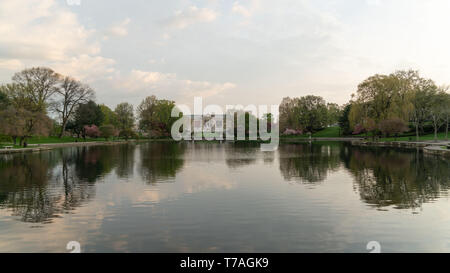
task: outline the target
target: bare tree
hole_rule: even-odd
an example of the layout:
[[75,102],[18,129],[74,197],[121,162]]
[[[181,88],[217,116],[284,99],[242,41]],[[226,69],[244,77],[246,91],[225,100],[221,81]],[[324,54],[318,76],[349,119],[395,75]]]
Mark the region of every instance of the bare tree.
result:
[[22,71],[15,74],[12,79],[14,83],[18,85],[31,101],[36,109],[33,109],[33,111],[45,111],[50,98],[56,92],[58,88],[57,86],[61,76],[49,68],[41,67],[36,67],[34,68],[26,69]]
[[62,79],[61,86],[55,92],[60,95],[61,99],[54,104],[54,110],[60,115],[62,123],[62,128],[59,137],[62,137],[66,129],[67,123],[74,113],[77,106],[82,103],[86,103],[94,97],[94,92],[89,86],[85,85],[78,81],[69,77],[65,77]]

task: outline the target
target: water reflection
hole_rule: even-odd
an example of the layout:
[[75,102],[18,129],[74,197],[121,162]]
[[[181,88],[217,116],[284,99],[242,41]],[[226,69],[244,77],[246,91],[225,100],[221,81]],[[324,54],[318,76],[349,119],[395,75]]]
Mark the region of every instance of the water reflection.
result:
[[[23,222],[38,223],[50,223],[55,219],[69,213],[76,213],[76,209],[96,199],[97,183],[108,184],[113,180],[121,182],[130,181],[140,185],[121,185],[120,189],[130,195],[135,205],[144,206],[148,203],[160,202],[164,199],[172,199],[187,193],[197,193],[210,190],[229,190],[237,188],[239,184],[255,177],[265,180],[258,172],[275,169],[284,181],[312,184],[326,181],[334,172],[343,171],[352,174],[353,189],[358,193],[362,201],[378,209],[392,206],[399,209],[408,209],[420,207],[424,203],[433,201],[446,194],[450,184],[450,160],[439,157],[428,157],[419,152],[412,150],[355,147],[345,143],[283,144],[276,153],[262,153],[257,144],[177,143],[148,143],[139,145],[121,145],[66,148],[37,154],[21,154],[0,157],[0,208]],[[230,179],[229,170],[247,171],[252,169],[252,173],[247,173],[242,178]]]
[[117,151],[117,147],[113,146],[94,146],[90,147],[82,147],[78,149],[73,149],[72,153],[68,156],[74,158],[75,164],[75,173],[79,180],[86,181],[91,183],[95,183],[98,179],[107,174],[110,173],[117,163],[117,158],[115,155]]
[[260,152],[259,149],[259,144],[255,143],[250,143],[238,142],[231,145],[227,145],[226,154],[226,162],[227,166],[231,169],[235,169],[240,168],[251,165],[256,164]]
[[21,221],[33,223],[51,223],[53,219],[73,211],[95,197],[95,183],[115,169],[118,177],[128,177],[133,174],[135,145],[118,145],[116,146],[100,146],[69,148],[34,154],[22,154],[3,156],[0,160],[0,208],[11,210],[13,216],[18,217]]
[[162,143],[156,143],[149,145],[142,145],[140,148],[140,173],[142,177],[147,183],[152,184],[159,182],[173,182],[173,178],[175,178],[177,172],[183,167],[184,161],[183,157],[186,147],[186,143],[176,143],[172,144]]
[[346,168],[352,173],[355,179],[355,187],[358,191],[363,201],[378,207],[394,206],[400,209],[420,207],[423,203],[432,201],[442,195],[446,195],[450,184],[450,161],[443,157],[423,155],[420,151],[412,152],[411,150],[372,148],[360,148],[347,146],[342,149],[341,156]]
[[303,183],[318,183],[326,180],[329,174],[339,170],[342,166],[354,176],[355,189],[363,201],[378,208],[393,206],[399,209],[419,208],[424,203],[433,201],[441,196],[446,195],[450,184],[450,161],[444,157],[424,155],[421,151],[408,149],[391,149],[371,147],[363,147],[353,146],[348,143],[304,143],[298,144],[281,145],[279,151],[280,171],[286,181],[295,181]]
[[114,156],[118,158],[118,162],[116,170],[116,175],[120,178],[132,178],[134,174],[134,169],[136,152],[136,146],[134,145],[122,145],[120,146],[115,146],[115,150],[117,151],[117,155]]
[[76,173],[76,157],[71,156],[72,150],[67,150],[50,153],[30,154],[17,155],[5,160],[0,161],[0,207],[12,210],[12,215],[20,218],[21,221],[35,223],[50,223],[53,218],[59,217],[61,213],[66,213],[79,206],[83,202],[94,196],[94,189],[90,187],[86,183],[82,183]]
[[295,181],[303,183],[316,183],[324,181],[327,177],[327,173],[335,171],[339,168],[341,161],[339,156],[340,152],[340,145],[337,143],[311,143],[305,143],[301,144],[291,144],[281,145],[279,148],[279,152],[280,170],[285,180],[290,181]]
[[95,197],[95,188],[93,184],[94,181],[83,180],[81,175],[79,177],[80,170],[76,160],[78,159],[77,152],[79,151],[72,149],[66,150],[59,150],[58,153],[61,160],[61,164],[54,173],[55,183],[62,183],[63,195],[56,191],[56,195],[60,195],[61,203],[61,209],[58,210],[59,213],[66,213],[80,206],[85,202]]

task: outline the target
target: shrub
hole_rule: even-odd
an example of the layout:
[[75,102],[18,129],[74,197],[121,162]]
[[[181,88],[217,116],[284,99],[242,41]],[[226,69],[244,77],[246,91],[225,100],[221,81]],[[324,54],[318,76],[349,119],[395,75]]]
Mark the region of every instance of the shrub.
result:
[[289,136],[290,135],[301,135],[303,134],[302,130],[298,130],[290,129],[289,128],[287,129],[283,132],[283,135]]
[[99,128],[102,137],[106,139],[107,140],[111,137],[117,136],[117,131],[114,126],[110,125],[104,125]]
[[380,131],[388,137],[390,136],[388,135],[394,135],[396,136],[401,133],[408,131],[408,128],[406,124],[403,120],[398,118],[393,118],[395,119],[390,119],[382,121],[379,123],[379,127]]
[[84,135],[93,138],[97,138],[101,136],[101,133],[99,129],[96,125],[90,125],[92,126],[85,125],[84,128]]
[[119,137],[123,138],[127,140],[131,138],[138,138],[138,135],[131,129],[127,129],[120,131],[119,136]]
[[354,129],[353,132],[354,135],[358,135],[365,132],[365,131],[364,127],[360,124],[357,124]]

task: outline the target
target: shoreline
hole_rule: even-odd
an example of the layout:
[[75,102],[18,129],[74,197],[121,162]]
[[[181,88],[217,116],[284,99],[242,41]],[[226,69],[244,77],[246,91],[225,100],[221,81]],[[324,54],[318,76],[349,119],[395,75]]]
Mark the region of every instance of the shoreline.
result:
[[[432,155],[441,155],[450,157],[450,149],[443,148],[445,146],[450,147],[450,141],[443,141],[437,142],[429,141],[419,142],[397,141],[376,142],[364,140],[364,138],[350,138],[340,137],[336,138],[330,137],[325,137],[323,138],[314,138],[310,139],[306,138],[298,138],[286,139],[280,138],[280,143],[291,144],[309,142],[331,141],[346,142],[350,142],[354,145],[359,146],[384,147],[418,148],[423,150],[426,153]],[[142,140],[112,141],[73,142],[63,143],[53,143],[39,144],[35,147],[30,148],[10,149],[0,149],[0,154],[31,153],[53,150],[59,148],[85,146],[96,146],[117,145],[133,143],[154,142],[178,142],[171,139],[144,139]],[[223,141],[224,143],[231,141]],[[197,142],[204,142],[202,141],[194,141]]]
[[318,137],[314,138],[314,137],[310,139],[308,138],[280,138],[280,143],[295,143],[308,142],[327,141],[339,141],[346,142],[363,141],[364,139],[365,138],[345,137]]
[[382,147],[390,147],[411,148],[422,149],[424,153],[432,155],[440,155],[450,157],[450,150],[443,147],[450,147],[450,141],[440,141],[436,142],[432,141],[414,142],[402,141],[387,141],[383,142],[363,141],[356,141],[351,144],[361,146]]
[[431,155],[438,155],[443,156],[450,157],[450,150],[443,147],[450,147],[450,141],[442,140],[437,142],[431,141],[424,141],[420,142],[414,141],[411,142],[407,141],[379,141],[381,142],[368,141],[363,138],[349,138],[341,137],[339,138],[317,138],[307,139],[309,138],[302,139],[298,138],[288,139],[281,139],[280,143],[286,143],[288,144],[308,142],[329,141],[334,141],[351,142],[351,144],[356,146],[379,147],[390,147],[418,149],[422,149],[424,153]]
[[26,153],[34,153],[38,152],[47,151],[59,148],[71,147],[84,146],[99,146],[127,144],[131,143],[148,142],[152,140],[129,140],[127,141],[103,141],[81,142],[76,142],[58,143],[54,143],[36,144],[37,146],[31,148],[7,149],[0,149],[0,154],[5,154]]

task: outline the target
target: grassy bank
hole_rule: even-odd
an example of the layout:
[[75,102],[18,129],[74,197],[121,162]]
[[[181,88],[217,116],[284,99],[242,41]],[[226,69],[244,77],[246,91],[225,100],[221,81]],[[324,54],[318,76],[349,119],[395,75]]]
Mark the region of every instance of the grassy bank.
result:
[[[89,138],[85,140],[81,138],[71,137],[34,137],[27,139],[28,144],[58,144],[78,142],[103,142],[106,140],[103,138]],[[313,134],[311,138],[335,138],[346,137],[341,135],[340,134],[340,127],[330,127]],[[416,137],[409,134],[409,135],[397,137],[397,138],[392,137],[388,138],[380,138],[379,141],[416,141]],[[309,139],[309,135],[302,135],[300,136],[282,136],[281,138],[286,140],[293,139]],[[434,134],[427,134],[429,135],[420,136],[420,141],[430,141],[434,140]],[[13,145],[12,142],[0,142],[0,149],[6,146],[12,146],[15,148],[23,148],[18,145]],[[153,139],[150,141],[174,141],[169,137],[165,138]],[[438,133],[438,140],[445,140],[445,133]],[[367,137],[364,133],[363,135],[351,136],[354,137],[362,137],[366,138]],[[109,139],[112,141],[123,140],[121,139]],[[371,139],[370,135],[368,138]]]
[[55,137],[33,137],[29,139],[28,138],[28,143],[31,144],[41,144],[60,143],[83,142],[84,142],[107,141],[103,138],[90,138],[85,140],[81,138],[71,137],[61,137],[63,138]]
[[[90,138],[85,140],[81,138],[71,137],[61,137],[63,138],[55,137],[32,137],[27,139],[27,143],[32,145],[37,144],[59,144],[66,143],[81,142],[79,143],[86,142],[98,142],[107,141],[103,138],[96,138],[98,139]],[[18,145],[13,145],[13,143],[11,142],[3,142],[1,143],[0,144],[0,148],[4,148],[6,146],[12,146],[17,149],[22,148],[24,148]],[[110,141],[114,141],[111,138]]]
[[[340,127],[330,127],[313,134],[311,138],[329,138],[350,137],[371,138],[370,133],[368,137],[364,134],[349,136],[344,136],[340,135]],[[411,133],[404,135],[400,135],[399,137],[379,138],[379,141],[416,141],[416,137]],[[282,136],[281,139],[307,139],[310,137],[307,135],[303,135],[299,136]],[[420,136],[420,141],[430,141],[434,140],[434,134],[429,134]],[[445,140],[445,133],[441,132],[442,133],[438,133],[438,140]]]
[[[386,138],[382,138],[379,140],[384,141],[416,141],[416,136],[400,136],[402,137],[393,138],[395,137]],[[430,141],[434,140],[434,134],[427,134],[429,135],[420,136],[419,141]],[[438,133],[438,140],[445,140],[445,133]]]

